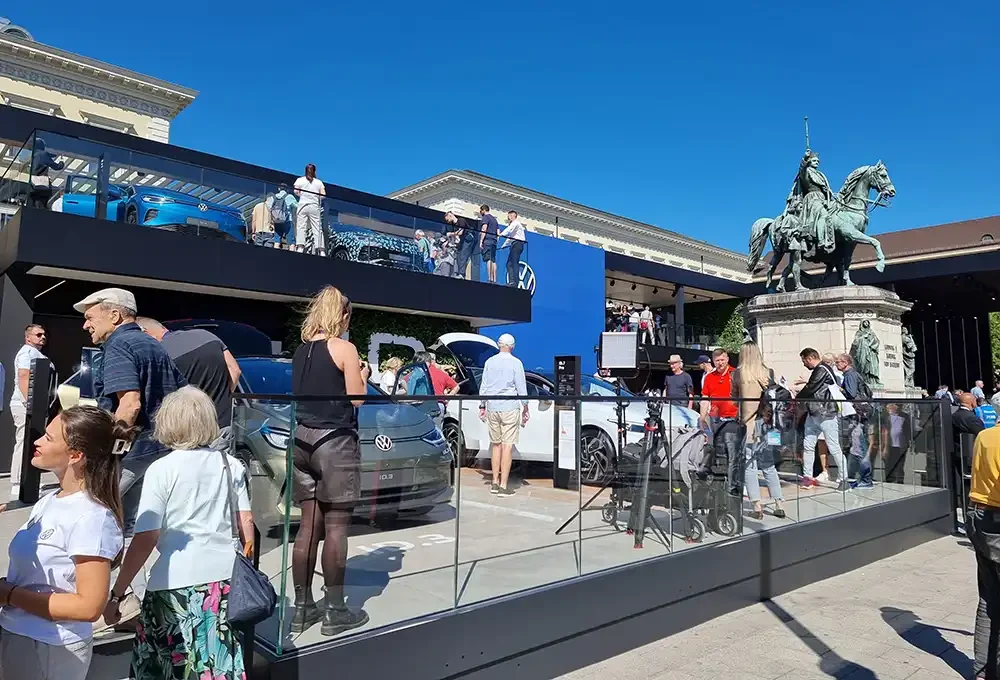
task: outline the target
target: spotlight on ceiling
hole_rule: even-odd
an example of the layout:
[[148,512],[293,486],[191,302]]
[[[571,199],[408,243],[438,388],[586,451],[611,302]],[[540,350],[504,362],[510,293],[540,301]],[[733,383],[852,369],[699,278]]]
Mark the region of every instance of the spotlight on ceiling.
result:
[[610,286],[615,286],[615,280],[611,279],[613,280],[610,280]]
[[633,291],[636,290],[636,286],[637,287],[635,283],[634,282],[631,286],[631,290]]
[[671,295],[672,298],[676,298],[677,295],[679,290],[679,287],[675,285],[674,288],[674,289]]
[[658,293],[658,288],[654,287],[652,292],[653,292],[654,295]]

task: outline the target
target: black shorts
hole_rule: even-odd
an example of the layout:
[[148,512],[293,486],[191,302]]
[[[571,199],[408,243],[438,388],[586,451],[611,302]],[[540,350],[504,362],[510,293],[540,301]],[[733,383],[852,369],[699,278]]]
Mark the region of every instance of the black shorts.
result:
[[314,500],[344,508],[352,508],[357,505],[360,494],[360,470],[361,456],[357,431],[342,429],[333,430],[313,428],[297,424],[295,428],[293,467],[293,499],[297,505],[304,501]]
[[497,241],[487,241],[482,246],[481,253],[483,262],[496,262]]

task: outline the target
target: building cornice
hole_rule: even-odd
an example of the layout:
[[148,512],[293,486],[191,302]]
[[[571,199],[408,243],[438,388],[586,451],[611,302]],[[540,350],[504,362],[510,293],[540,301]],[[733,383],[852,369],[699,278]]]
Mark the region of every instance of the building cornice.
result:
[[26,41],[7,35],[0,35],[0,74],[21,81],[151,116],[172,119],[195,99],[197,91],[39,43]]
[[[745,256],[704,242],[688,238],[661,228],[614,215],[528,190],[501,181],[455,170],[442,173],[425,181],[389,194],[390,198],[412,202],[431,193],[437,193],[452,186],[457,185],[507,200],[519,205],[531,206],[544,212],[560,216],[560,226],[607,238],[620,239],[626,234],[638,245],[669,252],[672,247],[690,254],[703,255],[712,266],[740,272],[745,265]],[[575,219],[576,223],[563,220],[563,215]]]

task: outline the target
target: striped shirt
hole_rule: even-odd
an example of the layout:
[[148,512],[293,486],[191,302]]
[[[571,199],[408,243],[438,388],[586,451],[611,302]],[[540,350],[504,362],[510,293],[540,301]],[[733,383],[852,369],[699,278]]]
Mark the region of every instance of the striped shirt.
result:
[[119,404],[118,393],[132,391],[140,392],[141,406],[135,423],[145,431],[152,431],[153,415],[166,395],[186,385],[187,381],[177,368],[163,347],[155,340],[142,331],[137,323],[125,323],[116,329],[107,339],[103,347],[101,391],[98,405],[114,414]]
[[[508,352],[500,352],[487,360],[484,365],[481,381],[480,392],[481,396],[513,396],[517,395],[526,396],[527,393],[523,365],[519,359]],[[507,400],[488,400],[486,410],[496,412],[505,412],[519,409],[522,405],[527,406],[527,401]]]

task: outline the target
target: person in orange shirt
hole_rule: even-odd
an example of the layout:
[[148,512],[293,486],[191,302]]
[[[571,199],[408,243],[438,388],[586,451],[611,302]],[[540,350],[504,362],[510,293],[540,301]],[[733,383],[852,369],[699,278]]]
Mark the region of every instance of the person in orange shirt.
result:
[[714,370],[704,376],[702,385],[701,418],[706,427],[711,429],[716,458],[725,458],[728,462],[727,488],[730,497],[729,510],[740,522],[742,517],[742,507],[743,485],[745,473],[745,458],[742,451],[743,431],[739,419],[739,410],[736,402],[732,400],[732,377],[734,370],[729,364],[729,356],[725,349],[718,348],[712,354]]

